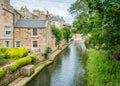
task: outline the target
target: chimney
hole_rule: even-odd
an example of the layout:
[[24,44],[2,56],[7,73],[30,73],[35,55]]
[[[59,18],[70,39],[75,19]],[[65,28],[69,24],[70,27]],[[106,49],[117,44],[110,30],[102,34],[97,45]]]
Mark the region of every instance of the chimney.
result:
[[49,15],[49,11],[47,9],[47,15]]
[[33,14],[39,17],[40,17],[40,13],[39,9],[34,9],[33,12]]

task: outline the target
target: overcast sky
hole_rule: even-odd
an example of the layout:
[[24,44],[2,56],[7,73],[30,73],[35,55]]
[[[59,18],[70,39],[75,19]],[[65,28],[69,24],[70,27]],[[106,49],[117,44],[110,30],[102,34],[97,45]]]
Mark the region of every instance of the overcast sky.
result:
[[72,16],[67,12],[67,10],[70,6],[70,5],[76,1],[77,0],[9,0],[11,1],[11,5],[17,9],[19,9],[23,6],[27,6],[30,11],[34,10],[32,9],[48,10],[50,13],[63,17],[66,22],[71,24],[73,20]]

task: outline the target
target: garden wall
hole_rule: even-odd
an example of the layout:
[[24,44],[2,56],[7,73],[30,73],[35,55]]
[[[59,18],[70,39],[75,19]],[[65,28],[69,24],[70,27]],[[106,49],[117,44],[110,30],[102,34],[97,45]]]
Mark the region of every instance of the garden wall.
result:
[[14,80],[20,76],[20,69],[16,70],[14,73],[10,73],[9,69],[11,65],[12,64],[8,65],[2,68],[6,68],[7,69],[6,72],[5,76],[0,79],[0,86],[6,86],[7,85]]

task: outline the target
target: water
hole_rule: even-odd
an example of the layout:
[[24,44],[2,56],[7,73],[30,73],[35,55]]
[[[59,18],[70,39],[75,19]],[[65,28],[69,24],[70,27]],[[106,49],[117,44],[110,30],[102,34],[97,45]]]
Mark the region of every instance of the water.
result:
[[29,82],[27,86],[84,86],[85,84],[85,61],[84,57],[81,57],[80,48],[81,50],[80,44],[72,44],[68,47],[62,52],[57,56],[53,64],[49,66],[44,69],[36,76],[32,79],[33,80]]

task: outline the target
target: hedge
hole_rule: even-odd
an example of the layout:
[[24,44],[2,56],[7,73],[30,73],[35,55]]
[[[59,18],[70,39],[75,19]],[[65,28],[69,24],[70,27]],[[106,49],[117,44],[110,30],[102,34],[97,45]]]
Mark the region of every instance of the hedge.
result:
[[0,79],[5,75],[6,71],[5,67],[4,69],[2,68],[0,68],[0,69]]
[[33,54],[29,55],[28,57],[22,58],[16,61],[11,65],[10,70],[11,73],[14,72],[19,68],[31,63],[32,62],[36,60],[37,56]]
[[28,54],[28,50],[25,48],[6,48],[0,47],[0,57],[4,59],[12,58],[13,59],[18,59],[22,57],[26,57]]

